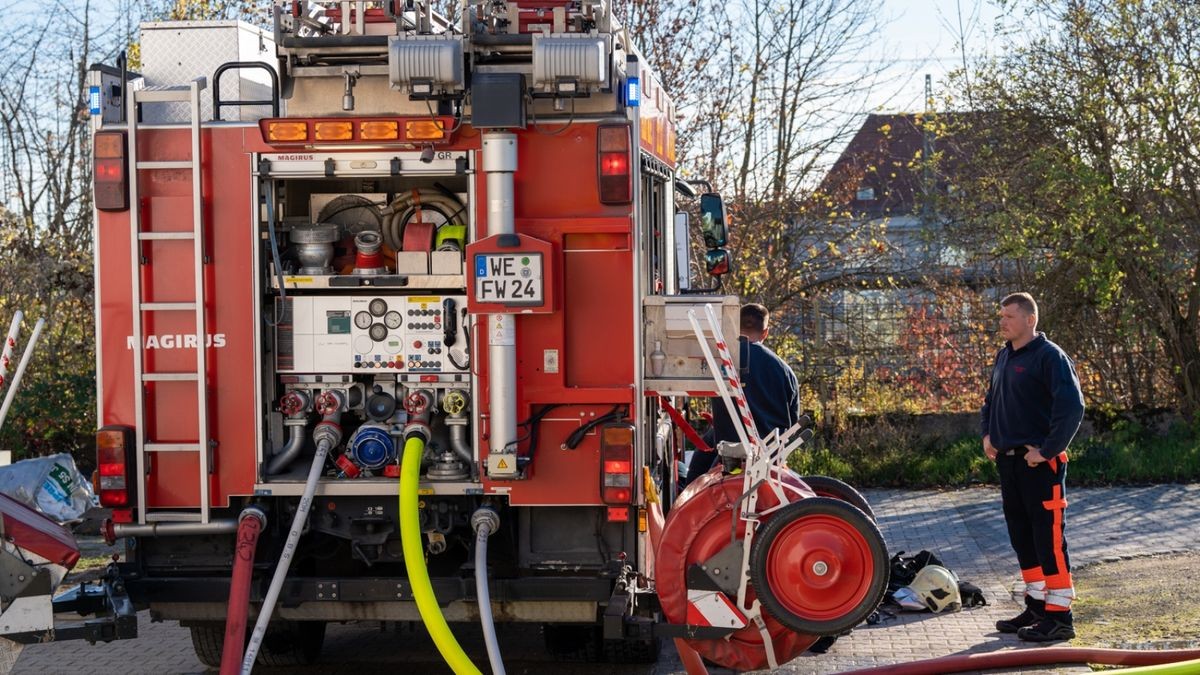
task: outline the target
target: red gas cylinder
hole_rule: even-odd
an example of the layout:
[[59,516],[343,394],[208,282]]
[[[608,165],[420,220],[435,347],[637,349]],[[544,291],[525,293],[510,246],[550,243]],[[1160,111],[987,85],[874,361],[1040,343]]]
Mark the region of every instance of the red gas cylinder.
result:
[[[823,630],[841,624],[857,625],[878,605],[887,582],[887,553],[881,536],[865,515],[843,502],[818,497],[799,477],[789,471],[782,476],[789,505],[761,518],[752,549],[748,600],[758,597],[764,606],[763,619],[774,646],[777,664],[787,663],[807,650],[823,634],[835,634],[841,630]],[[719,468],[699,478],[682,493],[668,515],[657,554],[656,583],[663,613],[671,624],[688,624],[687,571],[690,565],[706,561],[730,544],[732,536],[742,539],[745,521],[738,518],[735,533],[733,509],[742,504],[743,475],[723,476]],[[739,671],[763,669],[770,665],[759,629],[752,622],[726,639],[687,640],[688,644],[709,661]],[[780,504],[773,490],[765,484],[759,487],[756,511],[762,512]],[[770,589],[756,595],[753,585],[756,576]],[[812,626],[813,632],[797,631],[797,627]]]

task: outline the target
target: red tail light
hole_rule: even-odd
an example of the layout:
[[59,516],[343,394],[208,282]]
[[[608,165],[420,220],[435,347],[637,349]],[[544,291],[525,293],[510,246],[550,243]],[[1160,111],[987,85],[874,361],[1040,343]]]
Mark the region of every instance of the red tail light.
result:
[[121,211],[129,208],[128,167],[126,155],[126,135],[124,131],[100,131],[95,134],[93,158],[94,164],[94,201],[96,208],[106,211]]
[[628,125],[599,126],[597,148],[599,167],[599,194],[601,202],[607,204],[629,204],[632,200],[632,180],[630,162],[630,129]]
[[132,446],[132,430],[127,427],[110,426],[100,429],[97,433],[97,467],[98,479],[96,487],[101,505],[105,507],[130,507],[131,501],[129,473],[134,468],[130,461]]
[[634,440],[634,426],[627,424],[616,424],[603,427],[601,433],[601,460],[602,464],[601,483],[601,497],[605,504],[629,504],[633,502],[635,494],[633,477],[634,473],[633,444]]

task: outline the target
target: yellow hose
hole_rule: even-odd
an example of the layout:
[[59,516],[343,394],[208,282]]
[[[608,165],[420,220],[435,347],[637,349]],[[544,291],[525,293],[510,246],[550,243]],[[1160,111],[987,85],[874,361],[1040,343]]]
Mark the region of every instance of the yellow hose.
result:
[[425,446],[424,441],[417,436],[405,440],[399,489],[399,508],[402,545],[408,578],[418,610],[426,628],[444,660],[457,675],[481,675],[454,637],[437,603],[425,563],[424,550],[419,520],[418,495],[420,466]]

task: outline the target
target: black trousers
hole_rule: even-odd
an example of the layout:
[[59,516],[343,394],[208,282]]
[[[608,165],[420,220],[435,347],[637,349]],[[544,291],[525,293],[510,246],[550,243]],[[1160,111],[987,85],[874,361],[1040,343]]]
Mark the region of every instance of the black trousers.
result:
[[[1065,610],[1070,608],[1070,598],[1073,594],[1067,543],[1064,533],[1066,454],[1031,467],[1024,459],[1025,451],[1023,447],[1010,454],[1002,450],[997,458],[1003,508],[1011,543],[1027,584],[1044,581],[1048,600],[1047,610]],[[1054,590],[1069,592],[1055,595]],[[1049,599],[1057,595],[1056,601]]]

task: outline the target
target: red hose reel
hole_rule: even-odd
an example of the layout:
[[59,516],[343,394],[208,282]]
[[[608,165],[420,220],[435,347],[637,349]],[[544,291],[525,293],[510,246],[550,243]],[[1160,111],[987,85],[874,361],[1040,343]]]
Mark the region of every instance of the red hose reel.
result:
[[[796,475],[784,469],[777,474],[788,503],[781,506],[776,492],[766,481],[758,484],[756,512],[761,514],[751,545],[745,608],[737,606],[737,588],[741,575],[743,539],[747,520],[739,512],[746,508],[743,475],[724,476],[717,468],[696,481],[679,496],[667,518],[656,557],[656,583],[663,613],[669,623],[693,626],[739,626],[727,638],[687,639],[688,644],[707,660],[734,670],[755,670],[772,666],[763,633],[768,634],[777,665],[803,654],[821,635],[838,635],[861,623],[882,601],[888,578],[887,550],[880,533],[866,513],[842,500],[819,496]],[[752,618],[756,599],[761,605],[761,628]]]

